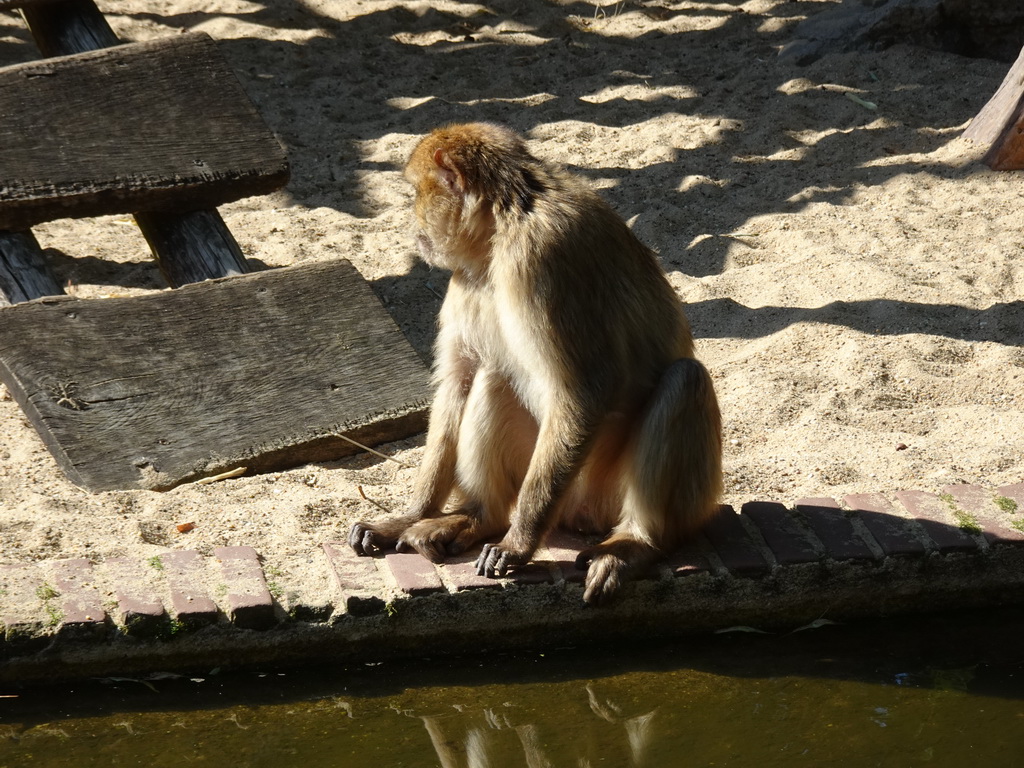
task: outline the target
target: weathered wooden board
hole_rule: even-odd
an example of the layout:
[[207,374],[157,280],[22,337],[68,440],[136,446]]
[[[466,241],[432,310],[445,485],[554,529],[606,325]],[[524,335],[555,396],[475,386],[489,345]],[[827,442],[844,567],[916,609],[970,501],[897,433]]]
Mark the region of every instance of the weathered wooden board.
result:
[[63,470],[74,483],[93,491],[136,488],[167,489],[183,482],[244,466],[254,473],[336,458],[356,451],[338,432],[369,445],[422,431],[430,393],[429,373],[364,280],[347,261],[339,260],[210,281],[154,294],[122,299],[84,300],[58,296],[0,309],[0,377],[31,420]]
[[1024,48],[1018,57],[994,95],[974,119],[964,133],[964,137],[989,147],[983,161],[994,170],[1015,170],[1024,169]]
[[11,66],[0,71],[0,229],[23,229],[53,218],[163,210],[191,211],[274,190],[286,184],[289,172],[285,151],[265,125],[217,49],[216,43],[205,34],[190,34]]
[[[162,271],[172,287],[208,279],[246,273],[249,268],[234,238],[214,208],[181,213],[168,211],[137,213],[136,220],[159,262]],[[92,0],[37,0],[30,3],[23,3],[22,12],[38,48],[46,56],[70,55],[116,45],[120,42]],[[6,296],[8,304],[61,293],[46,289],[45,279],[29,281],[12,270],[19,265],[9,265],[0,259],[0,289],[5,284],[18,285],[21,290]]]

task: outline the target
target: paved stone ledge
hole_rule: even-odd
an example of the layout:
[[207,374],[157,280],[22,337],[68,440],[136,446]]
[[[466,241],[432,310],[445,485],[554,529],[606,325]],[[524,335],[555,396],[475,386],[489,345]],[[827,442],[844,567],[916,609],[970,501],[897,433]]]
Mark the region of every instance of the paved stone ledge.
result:
[[971,485],[947,486],[933,493],[914,490],[798,500],[792,504],[756,500],[738,510],[726,506],[695,541],[669,556],[650,577],[627,587],[621,599],[608,607],[586,608],[581,601],[584,573],[575,568],[576,553],[592,542],[561,532],[553,534],[531,564],[505,579],[480,578],[469,555],[436,566],[416,554],[389,553],[377,558],[357,558],[344,542],[326,542],[318,556],[331,586],[329,594],[304,595],[280,588],[268,574],[277,572],[249,546],[220,547],[207,557],[193,551],[169,551],[142,563],[118,557],[96,564],[80,558],[0,566],[0,680],[9,681],[207,669],[216,666],[441,655],[497,648],[517,648],[688,635],[741,625],[788,630],[821,618],[837,621],[880,615],[1024,603],[1024,487],[1023,483],[993,490]]

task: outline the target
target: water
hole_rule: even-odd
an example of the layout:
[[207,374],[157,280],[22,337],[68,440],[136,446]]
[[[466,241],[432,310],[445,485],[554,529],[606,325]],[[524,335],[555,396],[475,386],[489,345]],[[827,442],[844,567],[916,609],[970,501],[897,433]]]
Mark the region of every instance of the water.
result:
[[0,699],[0,766],[272,766],[276,768],[357,767],[525,768],[666,766],[1024,766],[1024,612],[1014,611],[982,615],[880,621],[844,627],[827,624],[795,633],[767,635],[738,631],[663,645],[636,644],[605,649],[556,649],[542,653],[344,667],[236,672],[208,671],[184,678],[89,681],[72,685],[1,690],[14,697]]

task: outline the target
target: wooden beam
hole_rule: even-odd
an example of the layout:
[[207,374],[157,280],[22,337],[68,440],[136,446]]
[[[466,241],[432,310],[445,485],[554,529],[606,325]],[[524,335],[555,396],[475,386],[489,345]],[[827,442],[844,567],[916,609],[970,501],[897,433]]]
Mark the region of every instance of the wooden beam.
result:
[[962,136],[989,148],[982,161],[995,170],[1015,170],[1024,169],[1024,48],[1020,54],[992,98],[972,121]]
[[359,450],[339,434],[368,445],[401,438],[424,429],[430,392],[429,373],[364,280],[347,261],[338,260],[211,281],[138,297],[88,300],[60,297],[0,308],[0,376],[68,477],[86,490],[168,489],[181,483],[243,467],[250,472],[271,471],[310,462],[332,460]]
[[[90,0],[21,0],[0,0],[0,8],[20,7],[37,45],[46,56],[69,54],[84,50],[117,44],[118,40],[102,15]],[[0,306],[65,293],[50,270],[31,231],[27,229],[19,232],[0,231]]]

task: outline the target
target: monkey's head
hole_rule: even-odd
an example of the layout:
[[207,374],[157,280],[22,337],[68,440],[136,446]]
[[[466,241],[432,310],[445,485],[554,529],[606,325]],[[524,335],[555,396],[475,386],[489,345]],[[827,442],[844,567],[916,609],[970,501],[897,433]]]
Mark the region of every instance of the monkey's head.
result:
[[422,139],[412,153],[405,170],[406,179],[416,188],[415,213],[419,227],[418,242],[422,256],[427,263],[448,269],[471,268],[485,260],[490,252],[498,218],[514,210],[529,210],[538,187],[536,172],[538,162],[529,152],[522,138],[510,130],[487,122],[443,126]]

